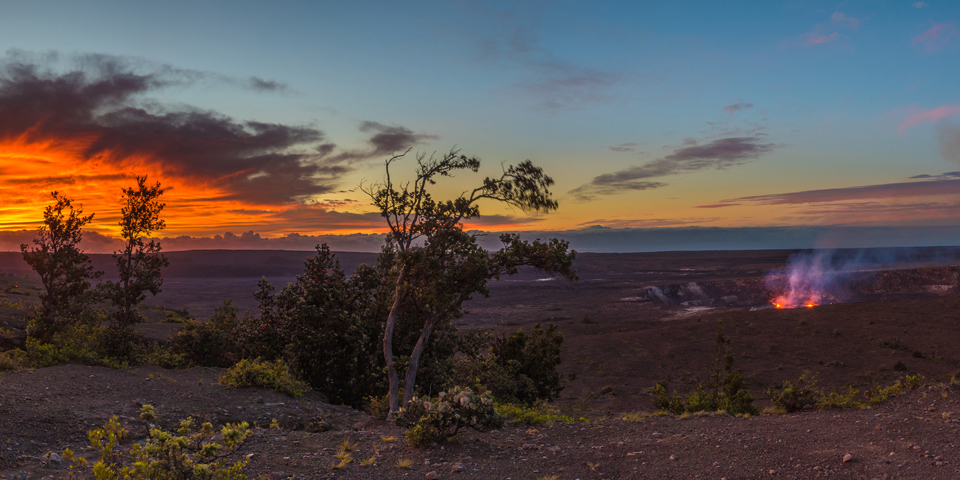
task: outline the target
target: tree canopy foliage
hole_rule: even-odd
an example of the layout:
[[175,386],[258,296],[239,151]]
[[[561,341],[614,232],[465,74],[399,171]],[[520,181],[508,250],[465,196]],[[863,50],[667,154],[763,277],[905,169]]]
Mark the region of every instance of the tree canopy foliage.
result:
[[108,281],[101,284],[101,288],[105,297],[110,300],[117,310],[114,316],[114,323],[118,328],[125,329],[143,319],[137,308],[146,298],[145,291],[155,295],[160,292],[162,283],[161,269],[169,265],[169,261],[161,254],[161,245],[153,239],[146,243],[145,238],[152,233],[165,229],[165,222],[159,216],[165,205],[158,198],[164,193],[159,182],[152,186],[146,185],[147,176],[137,176],[137,186],[123,189],[124,202],[119,223],[121,230],[121,236],[125,243],[123,249],[114,253],[119,275],[119,282]]
[[386,160],[384,181],[364,188],[391,229],[383,253],[391,256],[396,280],[392,295],[393,302],[387,315],[383,339],[383,353],[387,368],[390,400],[389,410],[392,415],[400,409],[398,367],[393,346],[395,325],[406,301],[412,301],[425,313],[420,336],[406,366],[403,406],[409,402],[415,390],[419,361],[436,326],[462,316],[462,304],[476,294],[489,295],[487,281],[505,274],[513,274],[523,265],[559,274],[571,279],[577,278],[571,265],[576,253],[568,250],[567,242],[559,240],[526,242],[517,235],[502,235],[505,247],[491,256],[477,244],[475,235],[464,231],[462,221],[480,216],[478,201],[492,200],[529,212],[550,212],[559,207],[549,189],[554,180],[528,160],[505,168],[499,177],[486,177],[479,186],[450,200],[436,201],[429,190],[442,177],[450,177],[459,171],[478,172],[480,159],[463,155],[455,149],[439,157],[419,153],[416,157],[415,180],[399,184],[394,179],[390,167],[407,154],[396,155]]
[[95,272],[87,255],[80,250],[79,245],[82,239],[82,227],[93,219],[94,214],[84,216],[82,208],[73,208],[71,200],[53,191],[51,195],[55,201],[44,210],[44,220],[38,231],[38,237],[33,240],[34,248],[22,243],[21,250],[25,262],[33,268],[40,277],[44,290],[41,296],[42,310],[30,334],[36,337],[46,339],[77,318],[95,296],[90,281],[100,276],[103,272]]

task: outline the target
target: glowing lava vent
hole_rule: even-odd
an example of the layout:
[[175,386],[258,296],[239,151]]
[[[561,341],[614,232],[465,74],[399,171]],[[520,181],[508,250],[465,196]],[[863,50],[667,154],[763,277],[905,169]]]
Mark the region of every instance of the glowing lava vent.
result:
[[810,308],[820,305],[841,302],[840,296],[845,289],[838,273],[831,265],[828,256],[821,252],[814,254],[802,254],[793,256],[789,259],[787,268],[773,273],[764,281],[768,291],[776,292],[770,302],[777,309]]
[[790,292],[779,296],[771,300],[771,304],[778,309],[789,309],[805,307],[810,308],[824,304],[842,303],[840,300],[828,295],[825,295],[818,292],[807,293],[799,296],[796,292]]

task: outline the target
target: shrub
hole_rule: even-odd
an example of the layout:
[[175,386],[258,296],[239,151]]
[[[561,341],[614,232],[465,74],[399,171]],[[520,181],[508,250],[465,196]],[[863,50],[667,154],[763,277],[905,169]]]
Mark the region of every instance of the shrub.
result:
[[0,372],[9,371],[18,369],[20,365],[18,360],[17,355],[12,352],[0,352]]
[[520,404],[501,404],[497,403],[495,406],[497,413],[505,418],[509,423],[523,423],[529,425],[549,425],[558,422],[569,424],[580,422],[588,422],[589,420],[583,417],[575,418],[561,414],[559,408],[548,404],[542,400],[537,402],[532,406]]
[[853,408],[863,408],[863,404],[855,400],[859,391],[852,387],[848,387],[844,390],[840,390],[834,389],[828,392],[823,392],[816,405],[818,410],[840,409]]
[[88,365],[106,366],[113,368],[125,368],[129,362],[129,358],[119,358],[113,355],[114,351],[104,351],[103,347],[107,342],[125,343],[129,340],[125,338],[113,339],[109,330],[87,324],[76,324],[65,328],[51,337],[48,344],[34,337],[26,338],[25,352],[20,363],[31,368],[40,368],[69,363],[78,363]]
[[236,308],[232,306],[231,300],[226,300],[220,308],[216,308],[214,314],[208,322],[200,322],[188,317],[177,317],[184,327],[171,339],[169,347],[171,358],[182,357],[183,368],[194,366],[217,367],[228,367],[236,363],[239,357],[239,353],[235,339],[235,331],[239,323]]
[[[88,434],[92,447],[100,453],[100,459],[90,469],[96,479],[117,479],[121,478],[134,480],[147,479],[241,479],[247,477],[241,473],[248,463],[245,459],[231,464],[225,458],[237,450],[249,435],[247,423],[227,424],[217,433],[211,423],[204,423],[197,426],[191,417],[181,422],[175,434],[148,425],[148,435],[145,442],[124,446],[123,442],[128,434],[114,416],[99,429],[95,429]],[[67,449],[63,455],[63,459],[71,463],[71,471],[87,471],[87,461]],[[153,421],[155,414],[151,405],[144,405],[140,418],[147,422]]]
[[564,338],[553,324],[544,329],[537,323],[528,336],[521,328],[509,335],[496,337],[482,331],[472,332],[461,337],[458,343],[458,349],[462,354],[454,363],[454,382],[461,385],[469,385],[478,391],[489,390],[497,398],[507,403],[531,406],[542,400],[551,400],[557,397],[562,389],[562,375],[555,369],[560,362],[560,347]]
[[869,390],[865,391],[864,395],[869,403],[875,405],[879,404],[886,400],[888,397],[898,395],[915,389],[925,384],[926,380],[922,375],[918,374],[912,376],[907,374],[903,379],[899,379],[892,385],[885,387],[874,386]]
[[785,381],[779,386],[774,386],[767,389],[767,393],[770,397],[771,402],[777,407],[787,412],[792,412],[800,410],[808,405],[815,406],[818,402],[821,393],[816,389],[816,381],[815,376],[808,376],[808,373],[803,373],[794,385],[789,381]]
[[504,419],[497,413],[492,396],[489,392],[478,396],[469,388],[454,387],[445,392],[441,392],[434,400],[415,397],[397,413],[397,423],[408,428],[406,438],[409,445],[415,447],[426,447],[433,443],[452,439],[457,435],[460,429],[465,427],[480,431],[485,431],[503,427]]
[[302,379],[328,396],[331,401],[361,407],[367,397],[380,394],[386,389],[382,355],[383,317],[377,308],[385,308],[378,303],[376,293],[384,281],[380,272],[362,264],[350,278],[340,268],[335,256],[326,245],[317,246],[317,255],[307,259],[305,272],[278,293],[263,278],[255,295],[260,304],[260,315],[240,322],[236,332],[241,356],[245,358],[259,357],[270,360],[285,358]]
[[561,362],[560,352],[563,336],[554,324],[549,324],[545,330],[537,322],[528,336],[521,328],[509,336],[496,338],[491,348],[491,353],[502,368],[518,379],[528,379],[533,388],[529,391],[518,390],[515,395],[518,401],[531,404],[541,399],[549,400],[558,397],[563,388],[561,381],[562,375],[555,369]]
[[659,382],[648,391],[654,396],[654,407],[659,411],[669,412],[678,415],[686,411],[686,406],[682,397],[676,394],[669,394],[667,382]]
[[660,382],[650,390],[654,397],[654,404],[656,408],[676,414],[689,413],[704,411],[708,412],[722,410],[734,415],[756,415],[760,412],[753,404],[753,397],[745,387],[745,382],[741,373],[732,369],[735,360],[728,347],[730,341],[719,328],[716,339],[716,357],[711,366],[710,383],[697,385],[695,391],[689,394],[685,400],[676,394],[669,394],[665,382]]
[[228,385],[240,388],[245,387],[260,387],[269,388],[297,398],[310,389],[307,384],[295,378],[285,363],[279,360],[273,362],[257,359],[251,360],[245,358],[219,376],[220,384]]

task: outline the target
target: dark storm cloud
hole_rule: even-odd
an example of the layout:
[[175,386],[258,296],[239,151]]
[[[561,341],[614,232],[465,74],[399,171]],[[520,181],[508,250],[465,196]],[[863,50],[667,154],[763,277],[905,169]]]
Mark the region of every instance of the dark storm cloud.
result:
[[752,108],[754,105],[751,103],[735,103],[737,104],[732,104],[724,106],[723,110],[731,114],[732,114],[738,111]]
[[[143,98],[148,94],[176,85],[188,85],[205,78],[203,73],[152,64],[134,59],[91,54],[72,57],[74,69],[56,72],[51,65],[61,63],[58,55],[32,56],[15,51],[0,62],[0,139],[18,138],[26,143],[59,142],[83,143],[85,147],[77,153],[80,161],[97,160],[124,168],[129,159],[152,163],[165,175],[220,189],[225,192],[223,197],[258,204],[290,203],[304,197],[333,191],[340,177],[352,169],[335,158],[327,158],[336,147],[330,142],[322,143],[325,134],[316,128],[252,121],[238,121],[217,112],[186,107],[172,108]],[[374,132],[366,156],[382,155],[405,148],[431,136],[415,134],[402,126],[387,126],[374,122],[363,122],[361,130]],[[259,90],[283,90],[285,85],[254,77],[248,85]]]
[[643,190],[665,186],[662,182],[647,180],[675,174],[686,173],[709,168],[723,169],[747,163],[778,147],[772,143],[761,143],[755,137],[733,137],[719,139],[704,145],[692,145],[696,142],[684,141],[685,146],[677,149],[671,154],[639,166],[635,166],[616,172],[597,176],[589,183],[583,185],[569,192],[581,200],[588,200],[598,195],[614,194],[632,190]]
[[360,127],[360,131],[365,132],[374,132],[374,134],[368,141],[374,148],[370,156],[379,156],[392,154],[392,153],[405,150],[425,140],[438,138],[437,136],[421,134],[416,134],[409,129],[401,126],[389,126],[376,122],[366,121],[361,123]]
[[[434,135],[418,134],[405,127],[397,125],[385,125],[381,123],[370,121],[363,121],[359,127],[360,132],[373,133],[367,141],[370,148],[358,150],[346,151],[324,159],[329,162],[350,162],[391,155],[402,152],[414,146],[427,140],[434,140],[440,138]],[[322,145],[318,148],[323,154],[325,146],[327,154],[333,150],[333,145]]]

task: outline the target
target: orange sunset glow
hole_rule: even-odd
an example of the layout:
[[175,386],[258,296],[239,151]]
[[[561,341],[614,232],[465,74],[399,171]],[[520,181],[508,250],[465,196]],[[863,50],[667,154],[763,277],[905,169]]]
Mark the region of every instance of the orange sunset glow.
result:
[[[268,234],[280,234],[286,231],[273,231],[263,218],[294,213],[305,215],[322,208],[299,203],[291,204],[254,205],[230,198],[230,193],[221,187],[219,178],[192,178],[164,166],[160,159],[146,155],[114,157],[109,153],[87,160],[82,154],[96,139],[48,139],[26,142],[23,136],[0,144],[3,182],[0,186],[0,228],[7,230],[34,229],[42,223],[42,211],[50,201],[50,192],[56,190],[82,205],[85,212],[97,214],[88,229],[113,236],[118,230],[121,189],[135,184],[135,175],[147,175],[150,182],[159,181],[165,190],[162,200],[167,204],[163,214],[167,227],[163,234],[172,235],[208,234],[212,231],[256,225],[259,231]],[[357,219],[342,226],[352,231],[371,232],[383,230],[379,224]],[[236,171],[234,175],[256,175],[256,171]],[[303,233],[326,233],[304,229]]]

